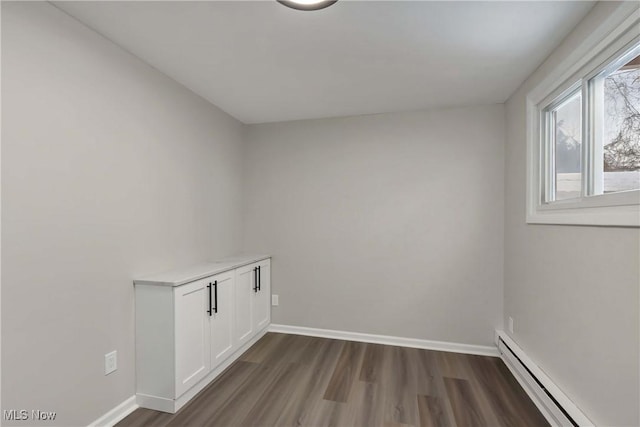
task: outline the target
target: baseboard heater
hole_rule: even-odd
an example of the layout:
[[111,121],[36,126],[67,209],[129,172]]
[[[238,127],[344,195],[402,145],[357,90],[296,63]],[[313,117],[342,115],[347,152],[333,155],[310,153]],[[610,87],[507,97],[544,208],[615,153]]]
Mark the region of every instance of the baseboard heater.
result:
[[565,427],[576,427],[593,426],[593,424],[550,379],[547,375],[530,360],[513,340],[501,331],[497,331],[496,338],[496,343],[502,359],[551,425]]

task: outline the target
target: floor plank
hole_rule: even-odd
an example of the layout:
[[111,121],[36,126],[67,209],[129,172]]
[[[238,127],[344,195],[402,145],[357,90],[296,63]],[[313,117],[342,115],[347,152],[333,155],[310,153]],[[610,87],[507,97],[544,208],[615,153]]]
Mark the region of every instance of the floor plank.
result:
[[416,365],[417,393],[421,395],[437,397],[440,396],[446,396],[446,393],[437,361],[437,352],[428,350],[418,349],[410,349],[411,355],[414,359],[413,363]]
[[386,346],[375,344],[367,344],[359,377],[360,381],[370,382],[374,383],[379,380],[383,366],[382,364],[384,355],[384,347]]
[[[267,388],[279,375],[283,367],[276,367],[259,364],[253,373],[251,380],[246,382],[234,389],[230,389],[226,392],[221,394],[230,394],[224,402],[217,410],[209,410],[205,402],[204,406],[207,413],[203,417],[207,419],[207,425],[218,425],[222,426],[239,425],[244,421],[245,416],[261,398],[265,398],[264,392]],[[174,426],[186,425],[178,420]]]
[[316,409],[315,403],[321,401],[330,379],[326,372],[333,372],[344,343],[339,341],[326,339],[317,339],[314,346],[309,346],[305,361],[299,365],[299,372],[296,383],[291,385],[292,389],[292,396],[288,401],[274,424],[278,426],[293,426],[308,425],[312,417],[312,411]]
[[385,346],[384,368],[382,376],[383,380],[383,391],[385,398],[385,419],[387,422],[413,425],[416,421],[417,415],[416,397],[417,393],[416,372],[416,366],[412,363],[411,354],[412,349],[403,347]]
[[228,370],[222,375],[210,386],[206,388],[186,405],[172,418],[164,425],[168,427],[190,425],[205,425],[210,417],[210,413],[215,413],[228,405],[232,405],[235,394],[222,393],[221,390],[237,390],[251,380],[252,381],[256,371],[261,367],[257,364],[247,362],[239,361],[230,366]]
[[266,334],[244,353],[240,356],[239,360],[248,362],[259,363],[263,363],[266,357],[271,355],[280,347],[282,342],[287,336],[286,334],[276,333],[270,333]]
[[342,417],[341,421],[345,421],[343,425],[363,427],[372,426],[378,426],[384,424],[384,397],[380,384],[362,381],[358,381],[354,386],[351,398],[345,411],[346,415]]
[[451,378],[445,377],[444,381],[453,410],[455,419],[458,426],[487,426],[488,424],[482,414],[476,398],[473,394],[470,386],[469,381],[456,378]]
[[276,421],[287,403],[293,396],[294,386],[300,365],[289,363],[278,374],[263,392],[261,397],[255,403],[251,409],[241,421],[240,425],[245,426],[253,426],[276,425]]
[[344,345],[324,395],[324,399],[337,402],[347,402],[354,380],[359,373],[363,355],[366,344],[356,342],[346,341]]
[[444,402],[442,398],[432,396],[418,395],[417,400],[419,419],[418,425],[421,427],[447,427],[452,425],[444,406]]

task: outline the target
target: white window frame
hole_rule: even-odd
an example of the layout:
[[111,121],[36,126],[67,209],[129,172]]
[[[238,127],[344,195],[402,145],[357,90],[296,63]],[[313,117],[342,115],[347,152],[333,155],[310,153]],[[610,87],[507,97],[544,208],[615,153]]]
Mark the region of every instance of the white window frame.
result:
[[[593,85],[589,82],[595,77],[613,69],[624,59],[619,57],[640,41],[640,11],[637,4],[624,3],[597,29],[533,90],[527,96],[527,199],[526,222],[534,224],[561,224],[640,227],[640,190],[591,195],[600,191],[602,183],[595,179],[598,163],[602,158],[602,144],[597,144],[594,128],[596,119],[593,114],[595,103]],[[554,184],[549,167],[552,154],[547,137],[549,130],[545,122],[545,111],[565,99],[577,90],[582,92],[582,182],[580,198],[546,202]],[[611,63],[618,57],[618,62]]]

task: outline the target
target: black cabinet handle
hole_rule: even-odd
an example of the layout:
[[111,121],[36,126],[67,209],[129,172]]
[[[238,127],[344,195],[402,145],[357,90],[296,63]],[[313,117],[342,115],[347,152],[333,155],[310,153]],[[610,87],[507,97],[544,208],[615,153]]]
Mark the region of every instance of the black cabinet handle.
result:
[[213,310],[216,314],[218,311],[218,300],[217,285],[217,281],[215,281],[213,285],[214,287],[214,300],[215,304],[213,308]]
[[212,314],[212,285],[210,282],[207,286],[208,290],[209,300],[209,308],[207,311],[210,317]]
[[261,289],[261,266],[258,266],[258,291],[262,290]]
[[253,289],[256,294],[258,290],[258,267],[254,267],[254,287]]

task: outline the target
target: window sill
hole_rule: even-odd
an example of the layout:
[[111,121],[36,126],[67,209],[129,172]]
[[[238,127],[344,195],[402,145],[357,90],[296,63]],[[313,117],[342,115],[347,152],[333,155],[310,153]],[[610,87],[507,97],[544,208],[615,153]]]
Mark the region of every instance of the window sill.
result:
[[574,207],[566,207],[557,205],[552,208],[545,206],[527,214],[526,222],[529,224],[547,224],[570,225],[614,226],[621,227],[640,227],[640,206],[636,205],[618,206],[582,207],[578,208]]
[[631,190],[629,191],[619,192],[564,200],[553,202],[537,206],[539,211],[574,209],[595,208],[615,208],[621,206],[627,206],[640,205],[640,190]]

